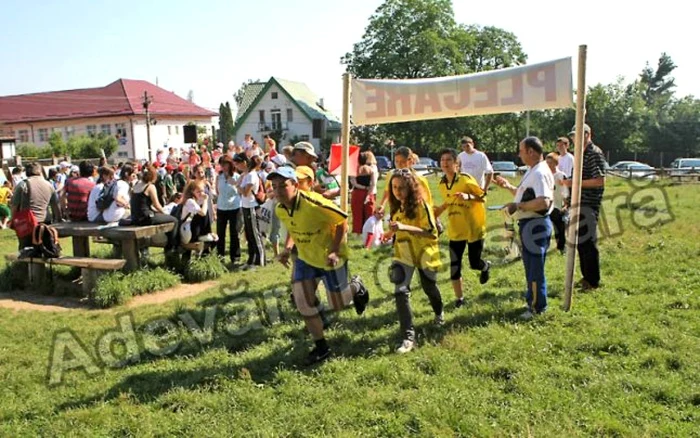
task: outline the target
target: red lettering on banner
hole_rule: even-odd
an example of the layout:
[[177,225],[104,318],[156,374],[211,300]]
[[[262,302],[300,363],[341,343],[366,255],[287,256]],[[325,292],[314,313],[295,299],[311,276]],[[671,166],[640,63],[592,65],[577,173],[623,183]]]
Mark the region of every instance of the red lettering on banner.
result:
[[466,81],[461,81],[458,86],[458,92],[457,97],[453,95],[449,95],[445,96],[444,100],[444,104],[446,108],[453,111],[457,111],[465,109],[469,106],[470,102],[470,83]]
[[524,91],[523,88],[523,79],[522,75],[518,74],[519,75],[511,77],[512,93],[511,97],[501,99],[501,105],[505,106],[510,105],[522,104],[523,102]]
[[416,95],[415,109],[414,112],[416,114],[421,114],[425,113],[425,108],[430,106],[431,112],[438,113],[441,111],[441,106],[437,92],[433,89],[429,90],[419,91]]
[[[376,104],[376,109],[372,111],[366,111],[365,116],[367,118],[372,118],[385,117],[386,113],[386,108],[385,93],[384,89],[373,86],[368,84],[365,88],[368,94],[366,101],[366,105]],[[370,94],[374,91],[374,95]]]
[[486,99],[474,102],[474,108],[489,107],[493,107],[498,105],[498,82],[493,79],[488,79],[483,85],[475,87],[475,91],[479,93],[486,93]]
[[387,110],[387,116],[391,117],[397,115],[397,103],[401,102],[401,115],[411,115],[410,94],[406,94],[396,93],[391,91],[387,91],[386,94],[388,95]]
[[552,65],[546,65],[534,70],[528,71],[527,76],[527,81],[528,85],[538,88],[544,87],[545,93],[545,101],[556,101],[557,96],[556,83],[556,74],[555,65],[551,64]]

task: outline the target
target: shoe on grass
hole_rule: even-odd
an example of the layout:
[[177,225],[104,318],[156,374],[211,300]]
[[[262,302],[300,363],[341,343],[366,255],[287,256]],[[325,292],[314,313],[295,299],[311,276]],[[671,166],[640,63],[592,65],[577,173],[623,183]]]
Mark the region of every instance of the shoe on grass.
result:
[[413,350],[415,343],[411,340],[407,339],[402,342],[396,350],[396,352],[400,354],[404,354],[409,352]]
[[355,283],[357,286],[357,291],[353,297],[353,304],[358,315],[362,315],[365,310],[367,305],[369,301],[369,293],[367,289],[364,285],[359,275],[354,275],[351,280],[351,283]]
[[324,349],[317,347],[312,350],[307,357],[304,362],[305,366],[309,366],[314,365],[320,363],[324,361],[330,357],[331,352],[330,348],[327,347]]
[[480,284],[484,284],[488,282],[490,278],[490,270],[491,264],[490,260],[485,262],[485,267],[480,273]]

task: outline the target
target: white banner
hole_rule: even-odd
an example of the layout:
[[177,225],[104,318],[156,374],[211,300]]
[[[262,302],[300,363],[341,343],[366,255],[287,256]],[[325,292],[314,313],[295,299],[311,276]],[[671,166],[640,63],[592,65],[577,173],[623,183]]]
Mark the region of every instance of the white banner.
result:
[[388,80],[356,79],[352,80],[352,120],[354,125],[380,124],[406,121],[436,119],[545,109],[570,107],[573,101],[571,57],[558,60],[467,75],[437,78]]

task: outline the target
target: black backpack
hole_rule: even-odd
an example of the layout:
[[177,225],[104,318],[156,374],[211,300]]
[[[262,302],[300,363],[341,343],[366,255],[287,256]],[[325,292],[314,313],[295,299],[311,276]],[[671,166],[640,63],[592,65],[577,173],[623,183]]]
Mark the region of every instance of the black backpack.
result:
[[33,252],[32,257],[51,258],[57,258],[61,256],[61,248],[57,230],[52,226],[41,223],[34,228],[32,236]]
[[95,202],[96,206],[99,211],[103,211],[107,209],[112,203],[116,199],[117,189],[117,181],[113,181],[108,184],[105,184],[101,190]]

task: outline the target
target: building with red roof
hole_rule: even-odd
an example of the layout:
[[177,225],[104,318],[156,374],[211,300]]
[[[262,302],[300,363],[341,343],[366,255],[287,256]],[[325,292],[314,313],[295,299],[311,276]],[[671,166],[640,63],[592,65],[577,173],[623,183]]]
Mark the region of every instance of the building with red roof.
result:
[[154,158],[157,150],[170,147],[185,148],[183,126],[192,123],[206,127],[208,135],[212,135],[218,122],[218,113],[206,109],[146,81],[140,80],[120,79],[104,87],[28,94],[9,96],[0,96],[0,124],[13,131],[17,144],[28,143],[47,146],[49,137],[54,132],[59,131],[67,141],[70,136],[83,134],[94,135],[101,133],[115,136],[120,143],[116,155],[121,158],[149,159],[144,93],[150,98],[149,110],[151,121],[151,151]]

